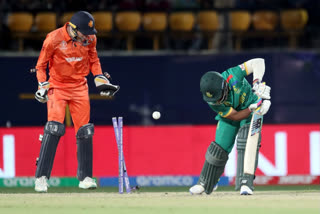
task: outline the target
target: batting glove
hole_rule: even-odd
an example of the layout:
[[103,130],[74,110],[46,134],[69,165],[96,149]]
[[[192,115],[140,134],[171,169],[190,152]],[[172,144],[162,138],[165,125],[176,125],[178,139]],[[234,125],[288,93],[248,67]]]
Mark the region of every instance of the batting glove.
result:
[[111,84],[107,77],[106,77],[102,75],[97,75],[94,79],[95,84],[99,91],[101,96],[106,96],[111,98],[112,97],[117,93],[120,88],[120,86]]
[[47,82],[39,82],[38,85],[38,89],[36,93],[35,94],[35,99],[40,102],[42,103],[46,103],[48,100],[48,96],[47,96],[50,85],[49,82],[45,81]]
[[271,99],[270,93],[271,89],[270,87],[265,84],[265,82],[260,82],[259,80],[255,80],[253,83],[253,87],[252,89],[257,96],[262,98],[263,99],[267,99],[267,100]]
[[[269,100],[263,100],[263,101],[259,110],[255,112],[260,115],[265,115],[268,111],[271,105],[271,101]],[[248,107],[251,112],[256,110],[259,106],[258,107],[258,103],[254,103],[256,104],[252,104]]]

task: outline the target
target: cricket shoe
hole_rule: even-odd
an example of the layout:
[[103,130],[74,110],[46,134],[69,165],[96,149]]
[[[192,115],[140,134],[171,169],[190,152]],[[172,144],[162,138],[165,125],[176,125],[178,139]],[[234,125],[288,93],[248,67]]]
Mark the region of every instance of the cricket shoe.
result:
[[[205,190],[203,186],[199,184],[195,185],[189,189],[189,192],[193,195],[198,195],[202,194]],[[213,191],[216,191],[218,187],[218,184],[216,184],[213,189]]]
[[202,194],[205,190],[203,186],[199,184],[197,184],[193,186],[189,189],[189,192],[193,195],[198,195]]
[[48,188],[49,185],[48,185],[46,176],[41,176],[43,177],[36,178],[35,183],[35,191],[38,192],[44,193],[47,192]]
[[253,191],[247,186],[246,185],[242,185],[240,189],[240,195],[253,195]]
[[216,191],[218,188],[218,184],[216,184],[213,189],[213,191]]
[[97,184],[96,184],[95,180],[89,177],[87,177],[82,181],[80,181],[79,186],[79,188],[84,189],[95,189],[97,188]]

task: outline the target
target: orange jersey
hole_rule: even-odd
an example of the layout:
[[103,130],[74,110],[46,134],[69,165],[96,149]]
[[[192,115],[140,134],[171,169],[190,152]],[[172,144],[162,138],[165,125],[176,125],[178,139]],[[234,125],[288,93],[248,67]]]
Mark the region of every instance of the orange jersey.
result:
[[57,88],[72,88],[86,83],[86,77],[89,73],[91,71],[93,75],[98,75],[102,73],[100,61],[97,55],[96,46],[96,35],[90,35],[90,44],[86,46],[82,46],[80,43],[72,41],[72,39],[67,32],[67,23],[64,26],[53,31],[48,34],[45,40],[36,66],[38,82],[42,82],[47,81],[46,69],[49,62],[50,87]]

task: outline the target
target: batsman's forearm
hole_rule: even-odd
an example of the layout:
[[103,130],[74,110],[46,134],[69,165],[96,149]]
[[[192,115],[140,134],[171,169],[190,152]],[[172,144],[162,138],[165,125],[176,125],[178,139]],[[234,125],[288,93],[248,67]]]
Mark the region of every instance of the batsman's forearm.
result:
[[235,121],[240,121],[249,117],[251,113],[252,112],[248,109],[250,108],[246,108],[246,109],[239,111],[232,110],[235,111],[231,113],[227,118],[228,119]]

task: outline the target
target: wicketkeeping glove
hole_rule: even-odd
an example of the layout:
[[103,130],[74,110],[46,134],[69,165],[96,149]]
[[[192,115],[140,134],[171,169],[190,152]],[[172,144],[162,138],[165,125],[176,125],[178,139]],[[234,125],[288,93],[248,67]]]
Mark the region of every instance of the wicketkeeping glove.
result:
[[261,82],[257,80],[256,79],[253,83],[253,87],[252,89],[257,96],[262,98],[263,99],[268,99],[268,101],[271,97],[270,94],[271,88],[264,83],[266,82]]
[[38,89],[36,93],[35,94],[35,99],[42,103],[46,103],[48,100],[48,96],[47,96],[50,85],[49,82],[45,81],[47,82],[39,82],[38,85]]
[[99,91],[100,91],[100,95],[103,96],[112,97],[117,93],[120,88],[120,86],[111,84],[107,77],[102,75],[97,75],[94,79],[95,84]]
[[[263,101],[261,105],[260,111],[255,112],[260,115],[265,115],[268,111],[271,105],[271,101],[269,100],[263,100]],[[252,104],[248,107],[251,112],[254,111],[258,108],[258,103],[254,103],[256,104]]]

